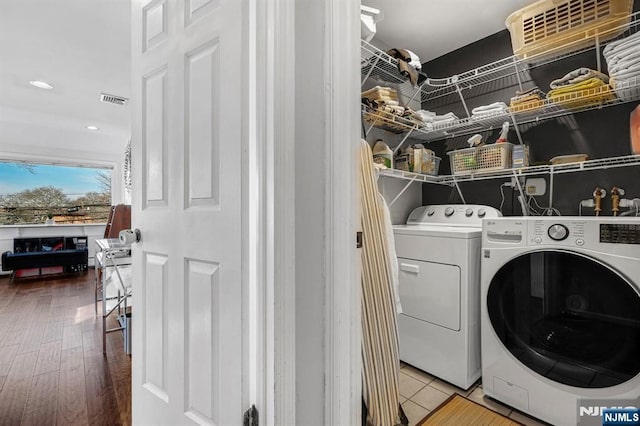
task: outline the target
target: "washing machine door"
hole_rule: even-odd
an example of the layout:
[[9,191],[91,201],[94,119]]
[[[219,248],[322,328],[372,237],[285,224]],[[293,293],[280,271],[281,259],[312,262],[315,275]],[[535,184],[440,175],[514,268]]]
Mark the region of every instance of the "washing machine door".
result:
[[535,372],[559,383],[582,388],[602,388],[624,383],[640,373],[640,296],[629,281],[611,268],[594,259],[575,253],[559,251],[539,251],[522,255],[506,263],[494,276],[489,286],[486,300],[489,317],[493,329],[506,348],[523,364]]

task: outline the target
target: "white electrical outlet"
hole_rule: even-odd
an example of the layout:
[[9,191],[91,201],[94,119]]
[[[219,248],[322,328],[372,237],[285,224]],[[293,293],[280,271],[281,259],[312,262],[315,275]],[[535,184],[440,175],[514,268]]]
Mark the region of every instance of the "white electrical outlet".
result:
[[530,178],[526,179],[525,186],[525,194],[532,196],[538,196],[546,194],[546,182],[544,178]]

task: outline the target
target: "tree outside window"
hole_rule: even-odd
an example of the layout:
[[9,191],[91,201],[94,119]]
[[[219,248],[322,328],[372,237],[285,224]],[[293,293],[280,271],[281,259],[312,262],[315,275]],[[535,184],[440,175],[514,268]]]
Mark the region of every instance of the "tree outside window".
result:
[[103,223],[107,220],[111,203],[111,170],[30,164],[26,165],[18,163],[0,163],[0,225],[33,224],[44,223],[48,217],[58,223]]

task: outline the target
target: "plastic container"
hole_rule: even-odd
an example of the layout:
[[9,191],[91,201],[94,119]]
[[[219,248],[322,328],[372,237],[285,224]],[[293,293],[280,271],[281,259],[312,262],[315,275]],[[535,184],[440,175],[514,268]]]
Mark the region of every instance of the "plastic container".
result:
[[512,149],[512,168],[520,168],[529,166],[529,147],[525,145],[514,145]]
[[513,144],[506,142],[507,143],[494,144],[448,152],[451,165],[451,170],[453,174],[466,174],[477,171],[484,171],[486,172],[511,168]]
[[379,139],[374,146],[372,151],[373,157],[373,162],[384,166],[389,169],[393,169],[393,152],[388,145],[383,142]]
[[628,29],[634,0],[540,0],[513,13],[507,18],[505,23],[511,34],[512,45],[514,54],[520,58],[525,59],[534,57],[539,58],[558,55],[594,45],[597,36],[600,42],[616,37]]
[[419,148],[414,148],[413,161],[414,159],[413,168],[413,172],[418,173],[430,175],[434,175],[434,176],[438,174],[439,166],[441,159],[435,155],[434,151],[424,148],[417,147]]
[[412,156],[410,160],[409,154],[405,153],[401,153],[403,154],[396,155],[394,159],[394,168],[397,170],[411,172],[413,171],[413,167]]

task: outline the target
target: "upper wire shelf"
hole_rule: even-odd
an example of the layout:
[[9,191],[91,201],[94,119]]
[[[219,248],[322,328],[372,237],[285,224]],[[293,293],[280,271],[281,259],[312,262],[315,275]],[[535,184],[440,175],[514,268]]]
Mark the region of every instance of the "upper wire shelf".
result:
[[[434,100],[444,96],[457,95],[462,91],[470,89],[509,77],[518,77],[527,70],[596,49],[600,49],[610,42],[624,38],[637,32],[640,28],[640,11],[630,15],[630,23],[620,25],[619,29],[624,31],[618,36],[605,42],[599,41],[597,28],[586,31],[582,40],[563,43],[559,42],[557,47],[543,54],[522,59],[514,55],[449,77],[441,78],[434,78],[428,77],[420,86],[412,88],[410,84],[405,84],[401,86],[402,93],[410,99],[426,102]],[[385,82],[396,84],[406,83],[407,79],[399,73],[397,60],[364,40],[361,40],[361,67],[362,85],[370,77],[376,77]],[[552,52],[565,52],[575,45],[589,39],[593,41],[593,46],[577,49],[567,53],[560,53],[556,55]],[[616,30],[607,25],[607,31],[612,32]]]
[[422,127],[411,120],[380,111],[373,110],[362,105],[365,122],[373,126],[396,133],[411,132],[410,138],[418,140],[428,142],[489,131],[500,128],[506,120],[512,125],[524,125],[579,112],[598,109],[634,101],[640,100],[640,75],[616,84],[615,88],[608,85],[593,89],[588,89],[556,96],[552,99],[546,99],[521,105],[493,115],[478,117],[469,117],[448,122],[431,124]]
[[[629,15],[628,23],[612,28],[607,22],[600,34],[617,33],[616,37],[602,41],[598,29],[591,27],[579,41],[558,42],[555,48],[538,55],[524,59],[513,55],[449,77],[441,78],[428,77],[417,86],[412,86],[398,70],[398,61],[366,41],[361,41],[361,83],[362,87],[370,78],[377,80],[380,85],[388,84],[394,86],[405,106],[416,101],[422,108],[440,111],[446,106],[458,101],[464,107],[467,117],[447,122],[424,124],[363,108],[363,117],[370,126],[407,134],[396,150],[409,138],[428,142],[500,129],[505,121],[515,128],[520,144],[523,140],[518,126],[572,114],[640,100],[640,75],[593,89],[581,90],[510,107],[493,115],[477,117],[470,114],[465,98],[471,98],[485,93],[516,86],[521,90],[535,83],[532,79],[530,71],[538,67],[595,50],[596,70],[602,71],[602,49],[611,42],[626,38],[640,30],[640,12]],[[389,205],[392,205],[413,182],[433,183],[457,187],[460,197],[464,199],[458,183],[491,179],[506,179],[536,175],[549,175],[552,182],[554,174],[608,169],[640,165],[640,154],[565,164],[533,166],[492,171],[478,170],[462,174],[433,176],[398,170],[380,170],[379,175],[408,180],[407,184]],[[591,46],[583,48],[585,40],[591,40]],[[550,191],[549,209],[552,204]]]
[[417,182],[432,183],[447,185],[453,185],[459,182],[473,181],[502,178],[507,179],[513,177],[521,177],[545,174],[557,174],[573,172],[600,170],[640,165],[640,155],[630,155],[624,156],[589,160],[582,162],[570,163],[554,165],[543,165],[484,172],[480,170],[469,173],[457,175],[445,175],[433,176],[392,169],[385,169],[379,170],[379,174],[383,176],[398,178]]

